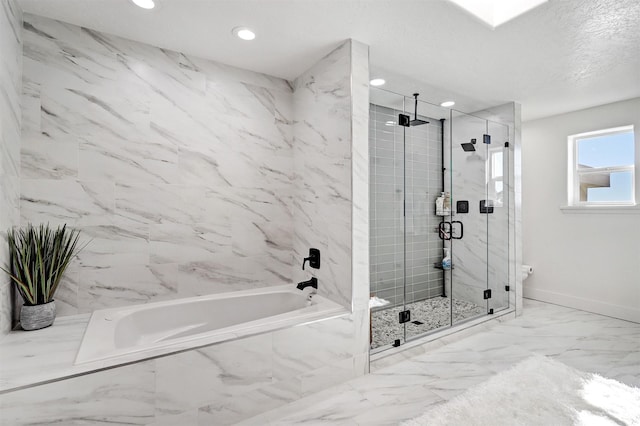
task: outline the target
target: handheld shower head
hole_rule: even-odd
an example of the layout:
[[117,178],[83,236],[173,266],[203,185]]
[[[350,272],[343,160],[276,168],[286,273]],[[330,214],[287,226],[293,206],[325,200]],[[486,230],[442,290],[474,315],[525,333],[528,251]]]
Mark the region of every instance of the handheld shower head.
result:
[[460,144],[465,152],[472,152],[476,150],[475,148],[476,140],[475,138],[470,140],[470,142]]

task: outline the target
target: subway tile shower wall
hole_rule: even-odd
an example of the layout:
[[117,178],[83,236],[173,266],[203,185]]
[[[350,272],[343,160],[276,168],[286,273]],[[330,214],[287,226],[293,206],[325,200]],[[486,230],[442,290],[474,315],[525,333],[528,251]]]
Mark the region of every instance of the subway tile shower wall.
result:
[[[430,124],[417,127],[406,128],[396,125],[400,111],[372,104],[370,108],[370,236],[371,293],[396,305],[403,304],[406,286],[406,303],[441,296],[443,292],[443,275],[441,270],[435,269],[433,264],[442,260],[442,243],[436,231],[440,218],[435,215],[435,199],[442,190],[442,168],[441,161],[442,147],[441,124],[439,120],[426,118]],[[403,200],[406,208],[406,222],[403,216]]]

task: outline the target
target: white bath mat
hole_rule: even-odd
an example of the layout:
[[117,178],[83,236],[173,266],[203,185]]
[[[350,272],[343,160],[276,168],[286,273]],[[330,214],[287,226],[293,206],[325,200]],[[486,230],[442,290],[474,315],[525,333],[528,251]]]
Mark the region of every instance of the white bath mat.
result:
[[598,426],[640,425],[640,389],[631,387],[614,380],[604,378],[595,374],[581,372],[556,361],[540,356],[534,356],[495,376],[486,382],[475,387],[445,403],[434,408],[417,418],[404,422],[402,426],[431,426],[530,425],[559,426],[563,425]]

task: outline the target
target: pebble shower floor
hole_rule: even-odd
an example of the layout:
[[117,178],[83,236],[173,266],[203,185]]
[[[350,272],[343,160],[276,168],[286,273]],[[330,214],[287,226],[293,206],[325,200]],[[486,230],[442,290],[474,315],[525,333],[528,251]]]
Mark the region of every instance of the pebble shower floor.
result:
[[[418,321],[423,324],[405,323],[407,330],[407,336],[417,336],[439,328],[450,325],[451,307],[449,297],[437,297],[407,304],[405,308],[411,311],[411,321]],[[398,322],[398,313],[403,310],[402,306],[372,311],[372,338],[371,349],[391,344],[396,340],[404,336],[403,325]],[[454,299],[453,309],[454,313],[453,318],[454,324],[465,319],[478,316],[486,313],[486,309],[469,302]]]

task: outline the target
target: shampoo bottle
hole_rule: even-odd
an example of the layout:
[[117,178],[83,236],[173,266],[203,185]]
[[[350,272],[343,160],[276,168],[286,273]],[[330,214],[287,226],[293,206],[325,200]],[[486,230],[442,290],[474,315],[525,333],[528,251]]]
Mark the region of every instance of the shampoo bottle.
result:
[[444,253],[444,257],[442,260],[442,266],[443,270],[447,270],[451,269],[451,260],[449,248],[443,248]]
[[445,213],[444,206],[445,194],[443,191],[440,196],[436,199],[436,215],[441,216],[447,215]]
[[444,196],[443,208],[445,215],[449,215],[451,210],[451,200],[450,193],[448,192],[446,192]]

